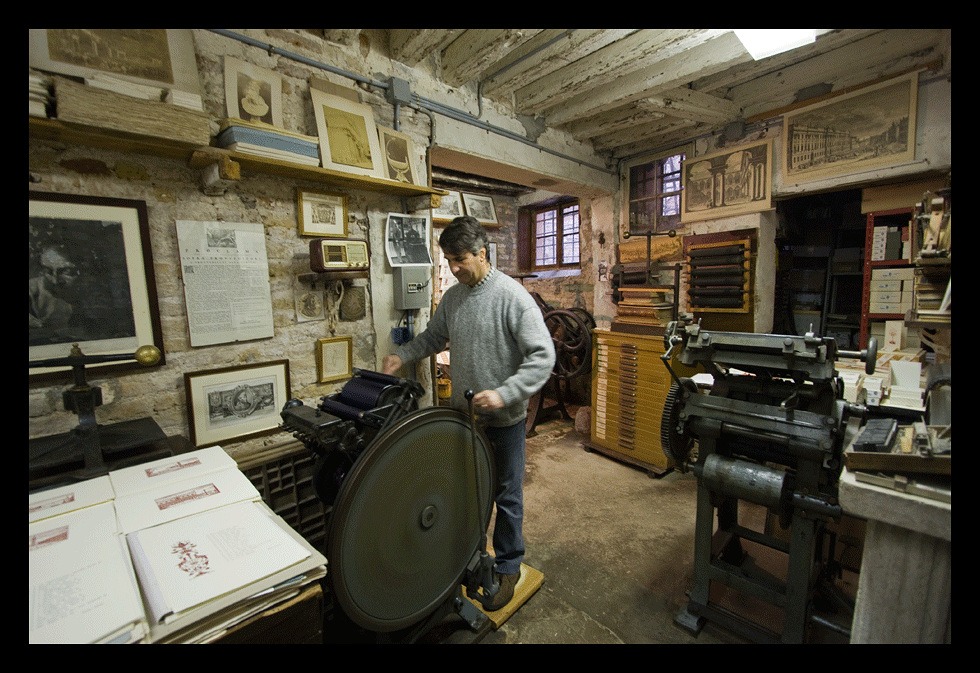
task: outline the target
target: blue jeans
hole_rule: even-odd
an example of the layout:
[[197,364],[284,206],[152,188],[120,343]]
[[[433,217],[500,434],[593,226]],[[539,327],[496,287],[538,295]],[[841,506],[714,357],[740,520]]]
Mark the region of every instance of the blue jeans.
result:
[[525,550],[522,530],[523,518],[523,479],[525,467],[525,422],[523,421],[508,427],[488,427],[484,429],[493,449],[497,481],[497,490],[495,494],[496,515],[492,539],[495,558],[495,568],[499,574],[513,574],[519,572]]

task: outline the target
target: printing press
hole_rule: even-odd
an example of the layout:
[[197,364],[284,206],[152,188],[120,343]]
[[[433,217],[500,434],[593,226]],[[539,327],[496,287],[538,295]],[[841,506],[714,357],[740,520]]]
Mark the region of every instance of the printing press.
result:
[[[847,403],[843,398],[843,383],[834,367],[839,357],[863,360],[869,373],[875,371],[876,345],[872,338],[866,351],[838,351],[835,340],[808,333],[802,336],[707,331],[696,325],[673,322],[667,327],[663,360],[674,379],[663,412],[661,434],[663,448],[682,469],[693,471],[698,480],[693,582],[688,603],[674,621],[696,634],[707,620],[718,623],[755,642],[805,642],[808,627],[815,622],[843,633],[847,628],[813,611],[815,594],[846,611],[849,605],[828,580],[834,574],[834,536],[827,528],[827,523],[842,516],[836,493],[847,435],[859,424],[865,408]],[[784,615],[780,633],[713,600],[712,589],[720,586],[776,607]],[[742,540],[786,554],[785,580],[751,573],[755,569]],[[761,505],[777,517],[783,535],[752,530],[739,524],[739,501]],[[706,391],[691,378],[680,378],[671,367],[672,355],[681,364],[704,371],[714,378]]]
[[322,398],[315,407],[291,399],[281,411],[282,425],[316,455],[314,488],[328,511],[326,551],[330,597],[352,623],[382,642],[416,642],[449,617],[459,617],[474,634],[485,633],[490,622],[468,597],[486,606],[498,590],[492,571],[493,560],[486,551],[486,532],[491,515],[494,472],[490,444],[475,422],[471,405],[469,414],[445,407],[417,408],[423,389],[417,382],[357,368],[339,393]]

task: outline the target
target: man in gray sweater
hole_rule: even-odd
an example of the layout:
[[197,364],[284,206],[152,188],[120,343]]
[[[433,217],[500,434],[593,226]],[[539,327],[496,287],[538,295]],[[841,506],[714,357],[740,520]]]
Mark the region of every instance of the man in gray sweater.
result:
[[383,373],[392,374],[403,365],[437,354],[451,345],[452,407],[468,411],[465,390],[475,391],[472,402],[493,448],[498,485],[494,499],[497,510],[493,535],[495,569],[501,587],[490,609],[500,609],[512,599],[524,554],[523,523],[523,478],[525,463],[525,421],[528,399],[546,384],[555,362],[554,346],[538,305],[520,283],[490,266],[488,237],[482,226],[472,217],[457,217],[442,232],[438,242],[458,283],[445,292],[425,330],[410,342],[402,345],[383,360]]

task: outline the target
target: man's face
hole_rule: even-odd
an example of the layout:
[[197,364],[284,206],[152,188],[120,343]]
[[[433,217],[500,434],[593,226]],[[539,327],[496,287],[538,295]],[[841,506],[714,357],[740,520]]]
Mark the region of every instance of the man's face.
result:
[[444,251],[451,272],[459,282],[472,287],[482,280],[488,271],[486,263],[486,249],[482,248],[477,256],[467,251],[455,255]]
[[40,261],[43,275],[47,288],[54,293],[60,295],[67,295],[78,280],[79,271],[75,264],[63,256],[60,252],[50,249],[44,251],[41,256]]

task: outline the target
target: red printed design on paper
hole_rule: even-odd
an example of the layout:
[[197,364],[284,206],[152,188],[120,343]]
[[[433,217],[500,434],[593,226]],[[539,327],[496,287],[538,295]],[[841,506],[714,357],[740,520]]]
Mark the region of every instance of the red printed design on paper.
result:
[[178,555],[178,568],[186,573],[192,578],[198,577],[210,573],[209,560],[207,556],[196,551],[196,544],[186,541],[181,541],[174,544],[172,549],[172,553]]
[[183,469],[200,465],[202,461],[197,457],[194,457],[177,460],[176,462],[144,469],[147,477],[154,477],[177,471]]
[[202,499],[211,496],[216,495],[221,491],[212,483],[210,484],[202,485],[185,491],[169,495],[155,500],[158,509],[162,510],[191,501]]

